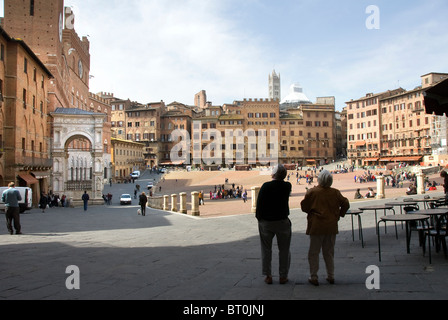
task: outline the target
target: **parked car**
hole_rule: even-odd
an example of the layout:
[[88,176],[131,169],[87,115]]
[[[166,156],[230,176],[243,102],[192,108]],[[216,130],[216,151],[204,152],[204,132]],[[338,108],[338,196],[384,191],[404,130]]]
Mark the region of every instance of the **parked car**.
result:
[[131,178],[137,179],[139,178],[141,174],[140,171],[135,171],[133,172],[132,172],[130,176],[131,176]]
[[132,204],[132,199],[130,194],[122,194],[120,197],[120,205],[128,204]]
[[[16,187],[15,189],[19,191],[22,198],[23,199],[19,202],[20,212],[20,213],[24,213],[27,210],[31,210],[33,205],[32,202],[32,189],[27,187]],[[1,200],[1,196],[4,191],[8,189],[8,187],[0,187],[0,210],[4,211],[5,209],[5,205]]]

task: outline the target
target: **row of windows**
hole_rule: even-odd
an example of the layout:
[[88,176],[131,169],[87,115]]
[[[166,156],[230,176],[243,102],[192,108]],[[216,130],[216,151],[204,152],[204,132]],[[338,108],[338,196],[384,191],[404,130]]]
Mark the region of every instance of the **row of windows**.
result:
[[[218,151],[217,149],[217,145],[211,144],[212,145],[204,144],[194,144],[193,146],[193,150],[195,151],[204,150],[209,147],[209,150]],[[234,144],[229,147],[233,150],[245,150],[245,144]],[[260,149],[260,145],[255,143],[250,143],[252,144],[248,144],[249,151],[250,150],[255,150]],[[265,144],[267,145],[263,145],[263,149],[265,146],[267,150],[275,149],[273,144],[269,143]],[[221,147],[221,151],[225,151],[229,149],[228,148],[226,144],[222,144]]]
[[[371,121],[359,123],[356,124],[358,130],[359,129],[363,129],[372,127],[372,123],[374,127],[378,126],[377,125],[377,121],[375,120],[372,122]],[[349,127],[351,131],[353,128],[353,124],[350,124]]]
[[359,100],[358,102],[349,104],[349,110],[351,110],[354,108],[358,109],[360,108],[364,108],[371,105],[376,105],[378,102],[378,98],[375,97],[375,98],[368,99],[360,102]]
[[[295,124],[299,125],[303,125],[303,121],[297,121],[297,123],[294,121],[289,121],[289,125],[297,125]],[[281,125],[287,125],[288,123],[287,121],[283,121],[282,120]]]
[[248,113],[248,118],[276,118],[276,113]]
[[[421,125],[421,119],[417,118],[415,124],[413,121],[414,120],[409,120],[408,125],[409,123],[409,128],[412,128],[414,124],[418,127]],[[382,126],[382,130],[385,131],[389,130],[393,130],[393,123],[388,123],[390,124],[385,124]],[[400,129],[400,121],[397,120],[395,123],[396,127],[396,129]],[[406,121],[402,120],[404,121],[401,121],[401,128],[406,128]],[[425,117],[425,125],[429,125],[429,118],[427,117]]]
[[[377,132],[372,132],[374,133],[367,133],[357,134],[357,138],[356,140],[360,140],[375,139],[377,138]],[[356,135],[349,135],[349,141],[355,141],[355,136]]]
[[248,124],[249,125],[276,125],[276,122],[274,121],[269,121],[271,122],[265,121],[258,121],[252,122],[254,121],[249,121]]
[[[133,134],[127,134],[126,139],[129,140],[134,141],[134,137],[135,139],[135,141],[141,141],[142,136],[144,141],[148,140],[153,141],[154,141],[156,136],[155,135],[154,133],[144,133],[143,135],[140,133],[136,133],[135,135]],[[118,133],[121,134],[123,133]]]
[[[28,99],[27,95],[27,90],[25,89],[23,89],[23,97],[22,95],[23,103],[23,108],[26,109],[27,109],[28,103],[27,99]],[[32,97],[32,104],[33,114],[35,114],[37,109],[36,108],[36,97],[34,94]],[[43,117],[44,113],[45,113],[43,101],[40,101],[39,106],[39,110],[37,110],[41,113],[41,117]],[[1,85],[2,85],[2,81],[0,84]]]
[[[403,103],[392,105],[394,106],[390,105],[388,107],[382,106],[381,111],[383,113],[382,114],[395,111],[406,110],[418,110],[422,109],[422,101],[418,101],[414,103],[416,104],[411,103],[405,104],[407,103]],[[374,110],[369,110],[364,112],[360,112],[356,113],[356,118],[362,118],[370,116],[374,116],[377,115],[377,109],[372,109]],[[352,113],[348,115],[349,120],[354,118],[354,113]],[[390,101],[382,103],[382,105],[383,105],[391,102],[388,102]],[[349,109],[352,110],[351,105],[349,105]],[[420,96],[420,93],[418,93],[417,96]]]
[[[22,151],[24,154],[27,150],[27,146],[26,139],[24,138],[22,138]],[[33,152],[31,153],[37,152],[37,150],[35,150],[35,141],[33,140],[31,140],[31,146],[30,144],[31,149],[29,151]],[[42,154],[43,152],[43,146],[42,142],[39,142],[39,148],[38,152]],[[0,134],[0,140],[2,136]],[[34,154],[33,155],[34,157]]]
[[[124,127],[124,121],[112,121],[111,124],[112,127]],[[127,127],[131,128],[132,127],[140,127],[142,123],[138,122],[132,123],[133,122],[128,122],[127,125]],[[155,121],[152,121],[148,122],[144,122],[144,127],[154,127],[155,125]]]
[[[290,131],[289,134],[289,136],[294,137],[296,132],[297,131]],[[328,139],[328,133],[326,132],[323,133],[323,138],[326,139]],[[282,130],[281,135],[283,137],[287,136],[287,132]],[[321,137],[319,132],[316,132],[316,139],[320,139]],[[313,138],[311,133],[309,131],[307,134],[307,138]],[[303,131],[298,131],[298,136],[303,136]]]
[[306,121],[305,125],[307,126],[305,127],[329,127],[329,122],[327,121],[314,121],[314,124],[313,121]]
[[[422,95],[421,92],[416,92],[408,95],[407,98],[408,100],[412,100],[412,99],[420,97]],[[396,101],[398,100],[394,99],[388,99],[386,100],[385,100],[381,103],[382,105],[387,104],[392,104]],[[420,103],[419,101],[418,103]]]
[[422,108],[422,103],[421,101],[417,101],[415,104],[415,105],[412,103],[408,103],[406,106],[406,103],[397,104],[392,107],[392,105],[391,105],[388,107],[382,107],[382,113],[391,113],[392,111],[409,110],[421,110]]
[[130,150],[119,149],[115,148],[115,154],[116,156],[121,155],[125,156],[142,157],[143,155],[144,154],[140,151]]
[[[330,123],[327,121],[307,121],[306,124],[307,127],[329,127]],[[248,121],[246,125],[277,125],[277,121]],[[194,124],[194,129],[198,130],[201,126],[202,129],[217,129],[216,123],[202,123],[200,127],[198,124]],[[218,124],[223,125],[243,125],[243,120],[223,120]],[[167,129],[185,129],[185,125],[175,125],[168,122]],[[124,121],[112,121],[111,123],[112,127],[124,127]],[[141,122],[127,122],[127,126],[128,128],[141,126]],[[293,125],[297,124],[299,125],[303,125],[303,121],[290,121],[288,125]],[[145,126],[155,127],[155,121],[151,121],[149,122],[145,122]],[[281,124],[286,126],[287,122],[286,121],[282,121]],[[165,126],[162,122],[161,129],[164,129]]]

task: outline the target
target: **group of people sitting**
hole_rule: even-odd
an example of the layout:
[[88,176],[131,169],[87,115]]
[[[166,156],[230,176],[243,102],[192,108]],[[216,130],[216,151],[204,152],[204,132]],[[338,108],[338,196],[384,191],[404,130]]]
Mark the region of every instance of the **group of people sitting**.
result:
[[245,196],[247,200],[247,191],[243,191],[243,187],[241,186],[237,186],[236,189],[234,184],[231,188],[226,189],[224,185],[221,186],[217,187],[215,185],[215,189],[213,193],[212,191],[209,192],[210,196],[210,200],[225,199],[240,198],[244,199]]
[[372,198],[375,198],[376,194],[371,187],[368,187],[368,192],[367,192],[364,197],[360,192],[360,191],[359,187],[355,193],[354,199]]
[[215,188],[214,192],[210,191],[210,200],[223,199],[230,199],[241,198],[243,197],[243,193],[247,193],[244,191],[242,185],[241,187],[237,186],[239,187],[234,187],[227,189],[223,187]]
[[43,193],[42,192],[39,202],[39,209],[40,207],[43,211],[48,207],[60,207],[58,206],[65,207],[66,205],[66,196],[62,194],[62,197],[59,197],[59,195],[55,195],[52,193],[47,194]]
[[[377,195],[376,194],[370,186],[367,193],[364,197],[360,192],[360,191],[359,187],[355,193],[354,199],[373,198]],[[417,194],[417,189],[415,184],[411,183],[407,189],[406,191],[406,195],[413,195]],[[426,184],[425,191],[432,191],[437,190],[437,184],[434,180],[431,184],[431,182],[427,182]]]

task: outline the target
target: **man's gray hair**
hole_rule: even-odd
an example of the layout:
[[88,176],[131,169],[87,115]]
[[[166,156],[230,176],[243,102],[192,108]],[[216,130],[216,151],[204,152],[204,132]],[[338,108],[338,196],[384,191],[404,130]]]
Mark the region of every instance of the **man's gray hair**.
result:
[[318,179],[318,184],[322,187],[327,188],[331,187],[333,182],[333,178],[331,174],[328,170],[324,170],[319,174]]
[[283,180],[285,179],[287,175],[287,171],[286,169],[283,165],[279,164],[280,165],[275,166],[272,172],[272,178],[276,180]]

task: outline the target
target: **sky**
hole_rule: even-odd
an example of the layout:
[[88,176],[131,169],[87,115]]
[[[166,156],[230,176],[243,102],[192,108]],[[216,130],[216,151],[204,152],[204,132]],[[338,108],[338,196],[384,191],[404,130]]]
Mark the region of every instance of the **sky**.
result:
[[420,76],[430,72],[448,72],[448,0],[396,0],[392,1],[372,0],[237,0],[65,0],[65,6],[71,6],[75,14],[75,29],[79,36],[88,36],[90,41],[91,73],[90,91],[96,93],[101,91],[114,93],[116,97],[144,103],[163,101],[170,103],[176,101],[190,105],[194,104],[194,94],[206,89],[208,100],[215,106],[247,98],[268,98],[268,76],[274,70],[281,75],[282,98],[286,97],[292,84],[299,83],[310,100],[315,101],[316,97],[335,96],[338,110],[342,110],[348,100],[360,98],[371,92],[376,93],[401,87],[410,91],[421,84]]

